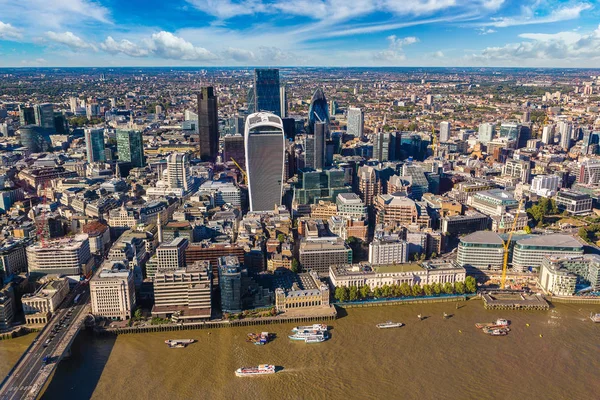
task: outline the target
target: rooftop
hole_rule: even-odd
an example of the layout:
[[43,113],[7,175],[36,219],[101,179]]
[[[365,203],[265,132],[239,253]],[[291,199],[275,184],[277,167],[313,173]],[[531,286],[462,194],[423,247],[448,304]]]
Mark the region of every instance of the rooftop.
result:
[[461,238],[461,242],[465,243],[484,244],[495,244],[502,245],[505,243],[498,234],[494,232],[488,231],[479,231]]
[[572,236],[568,235],[560,234],[554,234],[550,235],[538,235],[530,238],[522,239],[517,242],[518,245],[533,246],[556,247],[564,247],[583,248],[582,243]]

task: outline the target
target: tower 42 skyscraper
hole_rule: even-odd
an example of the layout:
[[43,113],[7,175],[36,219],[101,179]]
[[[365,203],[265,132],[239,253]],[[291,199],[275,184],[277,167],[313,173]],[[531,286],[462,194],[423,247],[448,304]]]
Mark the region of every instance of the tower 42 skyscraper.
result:
[[273,210],[275,206],[280,206],[282,201],[285,148],[285,140],[281,118],[271,113],[261,112],[247,116],[245,128],[245,145],[250,211],[264,211]]
[[216,158],[219,148],[218,112],[217,105],[217,98],[214,94],[213,87],[203,87],[198,94],[197,102],[198,104],[198,125],[199,133],[200,155],[203,160],[208,160],[212,161]]

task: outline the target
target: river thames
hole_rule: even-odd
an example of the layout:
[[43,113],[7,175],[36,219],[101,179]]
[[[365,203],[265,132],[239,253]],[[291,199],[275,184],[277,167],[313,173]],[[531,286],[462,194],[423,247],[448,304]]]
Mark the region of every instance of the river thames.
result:
[[[373,307],[348,310],[346,315],[330,323],[332,338],[323,344],[292,343],[287,337],[293,324],[221,329],[111,336],[95,336],[87,331],[80,334],[73,346],[71,358],[62,362],[44,395],[43,399],[194,399],[385,399],[507,399],[531,397],[550,399],[596,398],[600,390],[600,324],[593,324],[588,317],[591,311],[598,311],[599,306],[559,305],[547,312],[489,311],[484,309],[481,301],[473,300],[455,307],[454,303]],[[475,328],[473,323],[491,321],[499,317],[511,319],[511,331],[507,337],[490,337]],[[284,367],[283,371],[271,376],[236,378],[234,372],[235,368],[266,363]],[[250,330],[275,332],[278,338],[265,346],[256,346],[244,341]],[[0,358],[16,360],[18,352],[7,349],[24,347],[26,338],[0,342]],[[193,338],[199,341],[183,349],[169,349],[163,341],[170,338]],[[404,322],[406,326],[396,329],[378,330],[374,324],[388,320]],[[454,315],[447,320],[442,317],[444,312]],[[429,317],[419,322],[417,314]]]

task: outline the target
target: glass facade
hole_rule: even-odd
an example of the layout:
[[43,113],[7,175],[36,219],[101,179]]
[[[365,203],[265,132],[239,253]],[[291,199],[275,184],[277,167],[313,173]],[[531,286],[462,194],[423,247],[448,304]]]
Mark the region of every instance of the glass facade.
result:
[[102,162],[106,161],[105,147],[104,138],[104,129],[85,129],[85,141],[86,145],[87,159],[89,163],[96,162]]
[[346,184],[345,175],[345,171],[341,169],[330,169],[325,171],[303,170],[299,170],[299,183],[295,190],[294,196],[296,201],[300,204],[313,204],[321,200],[335,202],[338,194],[343,193],[352,193],[351,187]]
[[202,160],[208,161],[213,160],[217,157],[219,149],[219,134],[218,119],[217,98],[214,94],[213,87],[203,87],[197,97],[198,111],[198,127],[199,133],[200,155]]
[[321,88],[318,88],[313,95],[309,108],[308,125],[308,132],[314,132],[315,123],[320,122],[325,123],[327,126],[330,122],[328,105],[325,96]]
[[280,117],[281,117],[280,87],[279,78],[279,69],[255,69],[254,84],[254,111],[259,112],[263,111],[270,112]]
[[119,161],[130,162],[132,167],[143,167],[145,164],[143,146],[142,132],[133,130],[117,130],[116,136]]

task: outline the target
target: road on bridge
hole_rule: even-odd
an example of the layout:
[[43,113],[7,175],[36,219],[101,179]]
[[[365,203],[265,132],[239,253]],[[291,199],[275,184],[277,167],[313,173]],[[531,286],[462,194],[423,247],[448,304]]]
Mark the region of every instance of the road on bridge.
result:
[[[37,398],[47,380],[67,349],[86,316],[89,302],[89,293],[87,284],[79,284],[63,302],[60,307],[54,314],[50,320],[5,379],[0,388],[0,400],[33,399]],[[79,295],[78,301],[74,304],[74,299]]]

